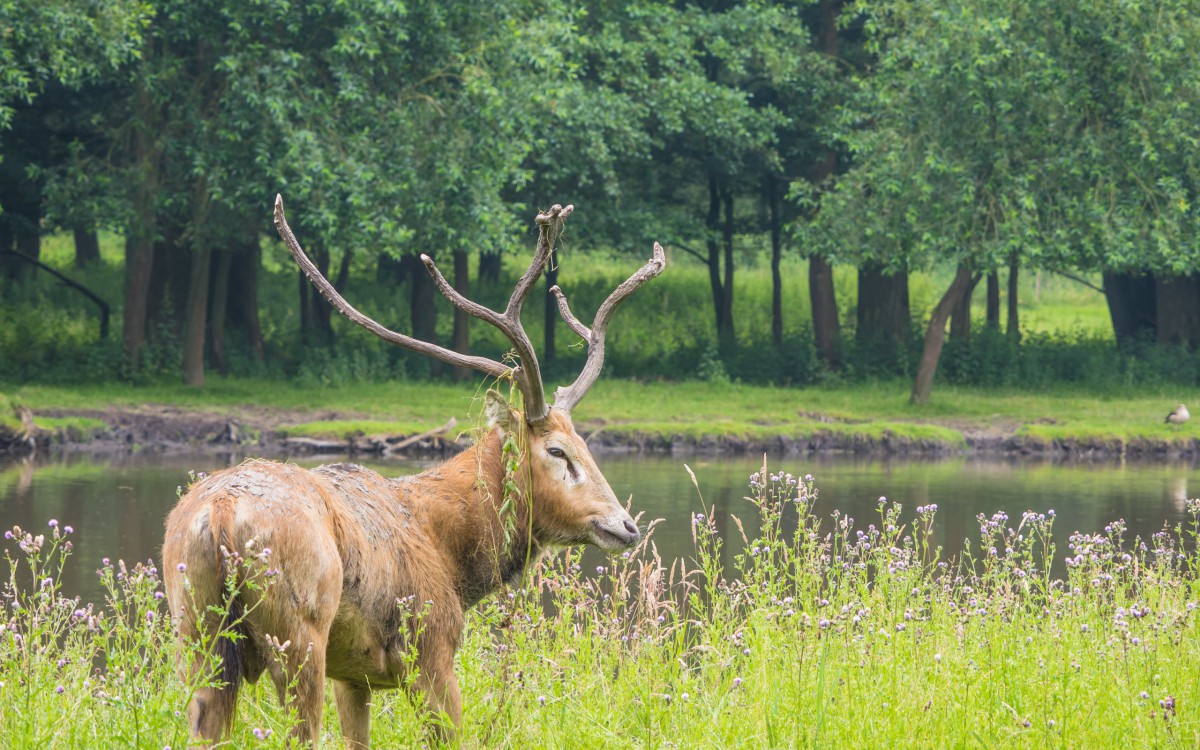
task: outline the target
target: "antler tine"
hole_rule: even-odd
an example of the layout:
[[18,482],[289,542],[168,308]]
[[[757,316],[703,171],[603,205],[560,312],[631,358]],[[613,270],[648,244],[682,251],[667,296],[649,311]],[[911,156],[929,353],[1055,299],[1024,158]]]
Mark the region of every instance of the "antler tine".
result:
[[385,341],[456,366],[478,370],[497,378],[506,378],[514,371],[502,363],[482,357],[461,354],[444,348],[391,330],[361,313],[348,303],[315,266],[304,252],[286,221],[282,196],[277,194],[274,211],[274,223],[288,250],[311,282],[333,307],[352,321]]
[[505,312],[506,317],[519,320],[522,305],[533,286],[542,274],[552,252],[559,233],[566,219],[570,216],[574,209],[573,205],[562,206],[556,203],[549,211],[537,215],[535,219],[539,226],[539,237],[534,258],[514,289]]
[[544,419],[548,412],[538,364],[532,345],[520,324],[518,307],[515,321],[506,313],[502,315],[463,296],[452,287],[428,255],[422,254],[421,259],[434,281],[436,286],[451,303],[469,314],[495,326],[510,340],[522,365],[513,369],[513,377],[525,400],[526,418],[532,423]]
[[466,299],[453,290],[430,259],[424,262],[442,293],[454,304],[470,314],[492,323],[503,332],[512,344],[520,363],[512,374],[525,400],[525,419],[532,424],[545,419],[549,412],[538,360],[532,344],[523,328],[520,318],[523,303],[546,266],[564,222],[574,210],[573,205],[562,206],[556,203],[549,211],[537,215],[536,220],[539,225],[539,237],[534,258],[516,285],[504,313],[500,314]]
[[570,412],[582,398],[599,377],[604,364],[606,331],[613,315],[620,303],[645,283],[659,275],[666,267],[665,252],[660,244],[655,242],[651,259],[612,292],[597,311],[592,328],[588,329],[571,313],[565,296],[556,286],[551,290],[556,296],[560,312],[568,326],[588,342],[588,355],[583,369],[573,385],[558,388],[555,394],[554,407]]

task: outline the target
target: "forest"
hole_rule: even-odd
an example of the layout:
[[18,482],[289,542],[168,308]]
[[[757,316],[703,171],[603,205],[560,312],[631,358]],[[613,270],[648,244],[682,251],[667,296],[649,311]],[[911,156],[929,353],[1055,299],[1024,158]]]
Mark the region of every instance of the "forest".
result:
[[[485,302],[504,296],[533,246],[533,214],[559,201],[577,206],[544,288],[560,283],[587,310],[662,242],[672,263],[658,290],[633,303],[611,339],[610,372],[623,377],[727,379],[782,385],[897,377],[910,379],[913,403],[928,401],[935,379],[986,386],[1103,381],[1195,384],[1200,340],[1200,16],[1195,3],[1027,0],[569,3],[523,0],[480,3],[376,0],[226,2],[17,0],[0,7],[0,382],[178,381],[202,387],[211,373],[335,382],[459,376],[355,333],[291,265],[270,223],[275,194],[284,195],[296,233],[334,285],[388,326],[459,350],[501,356],[507,344],[441,299],[417,258],[435,257],[457,290]],[[1020,321],[1022,278],[1058,278],[1102,294],[1111,320],[1099,332],[1030,332]],[[548,374],[568,371],[584,357],[545,290],[545,305],[532,305],[530,326]]]

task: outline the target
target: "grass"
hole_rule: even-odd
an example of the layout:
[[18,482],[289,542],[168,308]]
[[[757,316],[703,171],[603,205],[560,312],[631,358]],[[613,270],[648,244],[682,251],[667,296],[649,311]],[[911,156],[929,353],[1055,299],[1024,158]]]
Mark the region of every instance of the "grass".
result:
[[[912,525],[901,525],[899,506],[881,502],[876,519],[816,518],[809,512],[817,490],[804,480],[764,471],[751,479],[751,496],[762,522],[759,538],[718,537],[714,518],[693,514],[694,552],[687,560],[660,560],[646,541],[634,552],[583,570],[577,553],[561,553],[543,561],[519,584],[482,603],[468,618],[457,666],[464,695],[464,723],[456,747],[1089,747],[1195,747],[1200,741],[1200,643],[1196,631],[1200,565],[1194,553],[1200,504],[1192,500],[1188,524],[1144,539],[1127,539],[1119,521],[1095,535],[1072,534],[1065,551],[1051,544],[1054,512],[982,516],[962,558],[946,561],[928,541],[937,507],[920,507]],[[0,735],[8,748],[185,746],[188,687],[173,672],[179,650],[157,594],[161,589],[155,566],[105,560],[97,571],[110,592],[107,604],[91,605],[64,598],[55,574],[74,532],[57,523],[39,534],[13,529],[8,546],[7,618],[0,633]],[[290,723],[264,682],[244,690],[231,747],[282,748]],[[373,697],[372,741],[379,747],[415,747],[423,730],[404,695],[385,691]],[[326,702],[323,745],[340,742],[331,699]],[[738,550],[731,570],[718,566],[723,544]],[[1063,555],[1067,575],[1052,579],[1047,564]]]
[[[1170,386],[1153,389],[1114,389],[1108,392],[1065,386],[1037,392],[1008,388],[939,387],[924,408],[908,404],[908,383],[897,381],[800,388],[779,388],[693,381],[677,383],[601,380],[573,414],[580,431],[668,439],[799,437],[823,433],[878,441],[888,434],[897,438],[961,446],[966,433],[1027,436],[1048,441],[1059,439],[1149,440],[1180,444],[1198,436],[1194,425],[1165,425],[1162,418],[1179,402],[1200,403],[1200,389]],[[413,433],[436,427],[454,416],[463,430],[478,422],[481,385],[416,382],[365,384],[348,388],[307,387],[285,382],[212,378],[203,390],[177,385],[135,386],[115,384],[68,387],[30,385],[13,388],[9,397],[29,406],[35,414],[50,409],[87,412],[109,408],[137,410],[152,405],[243,415],[247,421],[271,419],[288,435],[341,439],[348,434]],[[83,432],[96,427],[93,417],[72,417]],[[41,425],[50,426],[54,421],[38,418]]]

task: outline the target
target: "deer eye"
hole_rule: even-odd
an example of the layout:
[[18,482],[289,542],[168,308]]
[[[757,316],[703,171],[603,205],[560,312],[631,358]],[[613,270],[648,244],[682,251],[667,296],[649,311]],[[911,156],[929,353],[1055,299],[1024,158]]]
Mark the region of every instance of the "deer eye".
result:
[[558,447],[549,447],[546,451],[553,457],[566,459],[566,454],[562,449]]

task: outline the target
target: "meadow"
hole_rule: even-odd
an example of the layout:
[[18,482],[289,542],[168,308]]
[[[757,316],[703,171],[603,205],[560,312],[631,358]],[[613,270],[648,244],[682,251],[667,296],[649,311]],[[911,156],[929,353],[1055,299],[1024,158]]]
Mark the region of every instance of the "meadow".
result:
[[[1189,503],[1189,522],[1145,538],[1128,538],[1118,519],[1096,534],[1072,534],[1056,549],[1053,509],[1032,509],[1018,517],[983,515],[962,556],[949,560],[928,542],[936,506],[917,507],[915,523],[900,524],[900,507],[882,497],[872,518],[816,517],[810,512],[818,491],[811,481],[767,466],[749,478],[747,496],[763,521],[757,538],[719,537],[711,513],[668,522],[691,524],[694,554],[666,561],[655,554],[653,519],[640,519],[651,532],[639,547],[584,570],[577,551],[553,555],[471,613],[457,664],[466,710],[456,747],[1195,747],[1200,741],[1197,605],[1200,600],[1200,567],[1193,552],[1200,527],[1200,502]],[[152,561],[97,560],[97,573],[110,593],[105,602],[85,603],[63,595],[56,573],[78,534],[58,518],[38,530],[12,529],[4,536],[8,570],[0,644],[0,742],[10,748],[187,746],[186,719],[181,714],[191,689],[173,671],[180,654],[161,600],[160,574]],[[231,747],[286,747],[290,719],[263,682],[245,690]],[[375,693],[371,739],[379,747],[415,747],[423,744],[422,726],[403,693]],[[332,701],[327,701],[323,745],[340,742]],[[737,550],[732,569],[720,568],[718,550],[727,544]],[[1048,562],[1062,558],[1067,573],[1052,578]]]

